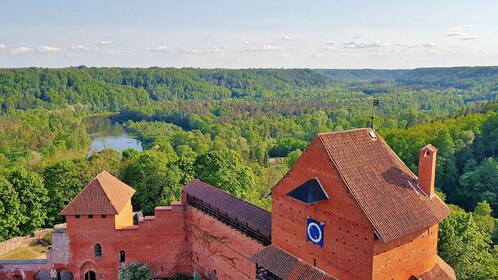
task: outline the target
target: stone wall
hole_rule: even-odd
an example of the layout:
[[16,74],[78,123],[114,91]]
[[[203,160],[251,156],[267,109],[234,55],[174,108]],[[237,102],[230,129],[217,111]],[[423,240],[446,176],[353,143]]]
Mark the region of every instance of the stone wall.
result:
[[51,229],[45,229],[34,232],[31,236],[13,237],[15,238],[13,238],[0,243],[0,255],[2,255],[19,248],[27,247],[34,244],[39,240],[44,238],[46,233],[47,233],[53,230]]

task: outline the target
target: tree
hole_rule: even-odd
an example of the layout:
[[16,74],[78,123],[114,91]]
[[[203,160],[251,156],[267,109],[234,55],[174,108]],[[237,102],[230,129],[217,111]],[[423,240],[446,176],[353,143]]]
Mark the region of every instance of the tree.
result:
[[209,152],[199,155],[194,162],[193,169],[196,176],[200,180],[210,184],[230,193],[243,198],[247,195],[249,189],[253,188],[256,180],[254,175],[248,167],[243,164],[242,159],[239,154],[231,150],[227,150],[225,151],[217,151]]
[[120,171],[120,180],[135,188],[136,192],[132,199],[134,209],[142,211],[145,214],[152,214],[156,205],[167,205],[171,202],[180,198],[181,185],[179,183],[180,179],[179,170],[175,165],[168,165],[168,159],[162,156],[162,153],[151,151],[141,152],[137,158],[131,159],[127,162],[125,167]]
[[0,241],[7,239],[19,233],[19,226],[22,222],[26,220],[26,217],[22,215],[20,202],[17,193],[10,183],[4,178],[0,176]]
[[118,273],[118,279],[121,280],[147,280],[152,279],[152,274],[148,265],[147,264],[141,265],[140,265],[138,261],[132,261],[128,266],[126,263],[122,263]]
[[291,168],[295,163],[300,156],[301,156],[302,152],[301,150],[297,149],[289,153],[285,161],[288,168]]
[[59,215],[60,211],[73,199],[90,180],[92,178],[86,172],[85,167],[83,162],[76,163],[72,161],[65,160],[54,163],[46,168],[43,174],[45,184],[50,200],[47,205],[47,225],[51,226],[55,223],[61,222],[64,220]]
[[[454,268],[458,279],[467,280],[477,280],[498,279],[498,259],[494,255],[490,243],[490,235],[480,230],[473,217],[472,213],[467,213],[462,209],[452,205],[452,214],[448,217],[440,224],[439,231],[438,251],[440,256],[451,266]],[[481,205],[475,211],[481,214]]]
[[44,226],[47,217],[46,208],[46,204],[49,200],[42,176],[35,172],[29,171],[23,168],[19,168],[11,173],[8,178],[9,181],[18,194],[20,202],[20,210],[22,214],[26,219],[22,221],[19,227],[22,235],[26,235],[40,229]]
[[458,192],[463,201],[465,202],[465,206],[469,208],[473,207],[480,201],[486,200],[493,206],[498,205],[498,169],[497,164],[493,158],[489,158],[482,161],[477,167],[473,168],[461,175],[459,180],[461,187]]

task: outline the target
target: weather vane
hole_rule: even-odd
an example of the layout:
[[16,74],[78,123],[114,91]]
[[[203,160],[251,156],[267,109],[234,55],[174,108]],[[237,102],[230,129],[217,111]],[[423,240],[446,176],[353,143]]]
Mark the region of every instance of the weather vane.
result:
[[375,110],[374,112],[375,107],[379,107],[380,105],[380,100],[378,99],[373,99],[372,113],[371,118],[371,128],[374,129],[374,122],[375,116],[374,114]]

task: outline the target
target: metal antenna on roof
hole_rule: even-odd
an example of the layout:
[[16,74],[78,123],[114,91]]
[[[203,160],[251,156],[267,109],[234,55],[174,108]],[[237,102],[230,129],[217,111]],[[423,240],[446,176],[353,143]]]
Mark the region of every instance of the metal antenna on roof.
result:
[[380,105],[380,100],[378,99],[373,99],[372,113],[371,118],[371,128],[374,129],[374,122],[375,116],[374,114],[375,110],[374,112],[375,107],[379,107]]

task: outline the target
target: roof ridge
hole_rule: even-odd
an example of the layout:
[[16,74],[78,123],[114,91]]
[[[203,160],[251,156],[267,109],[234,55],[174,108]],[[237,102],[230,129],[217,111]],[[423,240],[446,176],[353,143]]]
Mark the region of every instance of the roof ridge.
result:
[[361,131],[363,130],[368,131],[376,131],[371,128],[367,128],[369,127],[365,128],[356,128],[348,130],[333,131],[329,132],[322,132],[317,134],[317,136],[325,135],[342,134],[349,134],[350,132]]
[[94,180],[97,180],[99,186],[103,191],[105,193],[105,197],[106,197],[108,203],[113,207],[117,214],[119,211],[114,204],[110,199],[109,194],[106,189],[106,188],[103,187],[103,183],[100,180],[101,175],[103,174],[107,175],[107,174],[112,176],[112,174],[111,174],[105,170],[102,171],[102,172],[98,174]]
[[[374,217],[370,216],[369,213],[359,201],[359,200],[357,196],[352,190],[347,181],[344,177],[344,173],[343,175],[342,172],[337,172],[337,173],[346,187],[348,191],[353,197],[356,204],[360,207],[362,211],[365,215],[372,226],[377,230],[378,230],[375,225],[371,221],[371,220],[375,220]],[[332,155],[330,151],[325,147],[324,140],[321,136],[327,134],[319,134],[320,140],[321,143],[323,148],[326,152],[329,157],[329,158],[333,163],[336,169],[338,165],[335,159]],[[360,129],[357,129],[353,131],[356,131]],[[342,131],[345,132],[350,132],[348,131]]]

